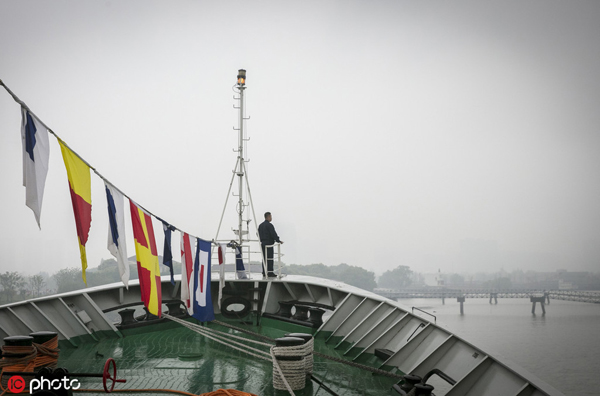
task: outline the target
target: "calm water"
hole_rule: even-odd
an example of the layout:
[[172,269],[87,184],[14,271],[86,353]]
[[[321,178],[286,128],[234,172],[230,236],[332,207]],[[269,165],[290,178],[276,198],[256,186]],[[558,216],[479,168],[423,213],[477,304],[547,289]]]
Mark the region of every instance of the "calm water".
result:
[[498,356],[512,361],[567,395],[600,395],[600,304],[595,304],[553,300],[550,305],[546,305],[546,316],[541,316],[541,306],[537,304],[535,316],[531,314],[531,303],[526,299],[498,299],[498,305],[490,305],[488,299],[467,299],[464,305],[464,316],[460,315],[459,303],[454,299],[446,299],[445,305],[438,299],[399,299],[398,301],[408,307],[419,307],[437,316],[437,324],[494,356]]

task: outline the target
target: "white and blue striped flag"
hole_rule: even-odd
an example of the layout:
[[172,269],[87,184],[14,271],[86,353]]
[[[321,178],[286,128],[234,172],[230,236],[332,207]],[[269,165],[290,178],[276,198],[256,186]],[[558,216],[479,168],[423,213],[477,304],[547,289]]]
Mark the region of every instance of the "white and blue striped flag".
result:
[[130,278],[130,272],[128,260],[125,236],[124,199],[123,194],[117,189],[109,183],[105,181],[105,186],[107,198],[108,214],[109,219],[108,242],[107,247],[111,254],[116,258],[121,280],[128,289],[128,282]]
[[49,159],[49,147],[48,132],[45,126],[26,109],[22,107],[22,125],[21,132],[23,151],[23,184],[26,188],[26,204],[33,212],[39,227],[41,228],[40,220],[42,203]]

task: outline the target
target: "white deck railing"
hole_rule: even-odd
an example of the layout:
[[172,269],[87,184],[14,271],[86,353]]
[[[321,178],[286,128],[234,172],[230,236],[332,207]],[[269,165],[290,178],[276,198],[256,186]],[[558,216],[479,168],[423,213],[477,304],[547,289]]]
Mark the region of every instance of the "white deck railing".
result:
[[[258,262],[262,263],[264,273],[267,274],[267,260],[260,248],[257,250],[252,250],[253,246],[249,244],[240,245],[242,259],[244,266],[244,271],[237,271],[237,267],[236,262],[237,258],[235,249],[228,248],[225,253],[226,255],[226,264],[233,265],[234,269],[224,272],[232,272],[236,273],[238,279],[244,279],[244,274],[246,278],[250,279],[252,258],[255,258],[254,263]],[[278,280],[282,278],[281,270],[284,265],[282,261],[283,253],[281,253],[281,243],[273,243],[275,244],[265,246],[268,248],[273,248],[273,270],[277,275]],[[212,259],[212,264],[218,264],[218,258],[216,246],[213,244]],[[218,241],[221,243],[226,243],[226,241]],[[256,243],[256,241],[252,241],[251,242]]]
[[[268,245],[264,246],[267,248],[271,247],[274,249],[273,258],[273,269],[275,273],[275,262],[277,262],[277,269],[278,273],[277,278],[280,279],[282,278],[281,271],[281,269],[283,265],[281,259],[284,256],[281,252],[281,243],[276,242],[272,245]],[[267,274],[267,270],[268,266],[267,267],[266,257],[263,257],[263,267],[265,271],[265,274]],[[276,246],[276,251],[275,249]]]

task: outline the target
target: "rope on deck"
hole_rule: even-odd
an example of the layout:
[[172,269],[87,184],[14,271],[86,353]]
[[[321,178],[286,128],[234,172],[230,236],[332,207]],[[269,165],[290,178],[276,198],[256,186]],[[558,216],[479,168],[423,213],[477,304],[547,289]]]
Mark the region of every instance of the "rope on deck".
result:
[[231,338],[242,340],[246,342],[250,342],[261,345],[271,347],[271,344],[261,342],[223,332],[196,324],[171,316],[167,314],[163,314],[162,316],[173,321],[214,341],[228,346],[239,351],[264,360],[268,361],[272,360],[270,353],[250,346],[240,342],[232,340]]
[[26,389],[29,389],[29,383],[34,377],[36,371],[43,367],[56,367],[59,352],[58,345],[58,335],[41,344],[35,343],[31,346],[0,346],[3,357],[0,361],[0,373],[1,377],[0,384],[1,396],[7,392],[9,377],[1,374],[5,372],[31,372],[31,376],[23,376],[26,383]]
[[[304,354],[305,350],[305,345],[299,346],[273,346],[271,349],[271,355],[273,359],[274,374],[273,377],[273,385],[275,389],[284,390],[289,387],[288,391],[293,390],[299,390],[304,388],[306,379],[305,360]],[[295,359],[293,360],[288,360],[287,357]]]
[[[322,358],[326,359],[350,366],[374,373],[380,375],[398,379],[402,379],[405,377],[403,375],[394,373],[384,370],[376,368],[369,366],[328,355],[315,351],[313,351],[313,354]],[[275,340],[261,334],[240,327],[216,320],[214,320],[213,323],[226,327],[248,334],[252,335],[260,339],[261,339],[275,343]]]
[[[274,355],[273,349],[274,347],[270,344],[227,333],[185,321],[185,320],[174,317],[164,313],[162,316],[175,322],[216,342],[230,347],[236,350],[267,361],[273,362],[273,366],[281,378],[282,383],[291,395],[295,396],[292,387],[285,376],[283,371]],[[248,342],[270,347],[270,352],[266,352],[239,342],[231,340],[231,338],[239,339]],[[303,367],[302,374],[304,377],[304,362],[302,362]],[[296,380],[293,379],[294,386],[296,386]]]

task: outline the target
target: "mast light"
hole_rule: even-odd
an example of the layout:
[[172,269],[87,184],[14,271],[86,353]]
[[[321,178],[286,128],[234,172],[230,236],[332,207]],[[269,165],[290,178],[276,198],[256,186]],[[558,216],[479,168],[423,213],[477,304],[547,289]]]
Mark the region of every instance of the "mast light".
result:
[[242,69],[241,68],[238,72],[237,79],[237,84],[241,86],[245,85],[246,77],[246,70]]

